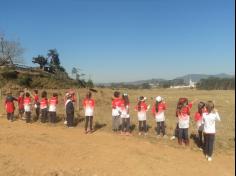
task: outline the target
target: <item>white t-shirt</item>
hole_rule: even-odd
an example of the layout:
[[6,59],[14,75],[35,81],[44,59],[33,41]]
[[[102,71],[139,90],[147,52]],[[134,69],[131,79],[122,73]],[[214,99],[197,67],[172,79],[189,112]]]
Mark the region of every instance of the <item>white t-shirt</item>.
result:
[[147,120],[146,111],[139,111],[138,114],[138,121],[142,121]]
[[220,117],[218,113],[219,112],[213,112],[215,113],[211,112],[213,113],[203,113],[203,122],[204,128],[203,126],[203,131],[206,133],[214,134],[216,132],[215,125],[215,121],[217,121],[215,120],[220,121]]
[[179,128],[184,128],[182,129],[189,128],[189,124],[190,116],[188,115],[182,115],[178,117],[179,121],[178,120],[179,124]]
[[156,113],[155,117],[156,121],[157,122],[161,122],[165,121],[165,117],[164,112],[163,110],[162,112]]
[[120,116],[121,112],[120,107],[115,107],[117,108],[112,109],[112,116]]
[[85,116],[93,116],[94,110],[94,109],[88,106],[86,107],[85,108]]

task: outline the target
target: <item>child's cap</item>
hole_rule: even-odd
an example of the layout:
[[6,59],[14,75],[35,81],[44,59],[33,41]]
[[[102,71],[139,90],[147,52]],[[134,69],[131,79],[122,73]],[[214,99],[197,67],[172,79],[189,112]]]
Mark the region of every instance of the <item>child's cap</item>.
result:
[[164,99],[160,96],[157,96],[156,99],[157,102],[160,102]]
[[128,96],[128,94],[126,93],[124,93],[123,96]]

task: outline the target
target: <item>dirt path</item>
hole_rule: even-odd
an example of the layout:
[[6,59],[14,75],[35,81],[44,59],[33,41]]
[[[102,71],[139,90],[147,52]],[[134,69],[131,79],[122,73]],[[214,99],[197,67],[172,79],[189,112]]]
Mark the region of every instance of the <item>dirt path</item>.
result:
[[54,126],[36,123],[32,124],[26,124],[22,121],[16,121],[11,123],[1,118],[0,121],[0,176],[26,176],[30,175],[35,176],[43,175],[48,176],[116,176],[165,176],[179,175],[184,176],[201,176],[205,175],[210,176],[230,176],[234,175],[234,165],[235,159],[233,155],[219,153],[215,154],[212,163],[207,162],[201,152],[192,150],[188,148],[167,146],[164,141],[153,142],[142,137],[132,136],[128,137],[110,133],[98,131],[92,134],[88,135],[83,134],[83,130],[77,127],[72,129],[68,129],[60,125]]

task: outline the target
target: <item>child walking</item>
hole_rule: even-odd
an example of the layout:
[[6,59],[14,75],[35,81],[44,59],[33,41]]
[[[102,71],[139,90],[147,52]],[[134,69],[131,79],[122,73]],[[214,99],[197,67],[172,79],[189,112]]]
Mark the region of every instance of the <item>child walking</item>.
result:
[[157,125],[157,137],[160,137],[160,134],[161,132],[164,138],[166,136],[165,131],[165,116],[164,112],[166,109],[166,104],[163,99],[162,97],[158,96],[156,97],[156,101],[152,108],[152,112],[156,121]]
[[136,105],[135,110],[138,112],[137,117],[138,115],[139,127],[139,135],[143,134],[141,133],[144,132],[145,137],[147,134],[147,126],[146,122],[147,118],[146,112],[148,111],[149,107],[148,105],[147,107],[146,101],[145,103],[146,97],[140,96],[138,100],[138,104]]
[[28,92],[25,93],[24,104],[24,109],[25,113],[26,123],[30,123],[31,121],[31,102],[30,93]]
[[17,100],[18,102],[18,117],[21,119],[23,119],[24,111],[24,91],[20,91],[19,94],[19,96]]
[[205,136],[205,154],[208,161],[212,161],[213,148],[214,144],[215,136],[216,131],[215,124],[216,121],[220,121],[220,117],[217,110],[215,109],[214,108],[214,103],[212,101],[208,101],[206,105],[206,108],[207,112],[203,113],[203,129]]
[[56,123],[56,106],[58,103],[58,95],[57,93],[53,93],[53,95],[49,100],[49,122],[52,123]]
[[41,95],[41,99],[42,98],[40,102],[41,117],[41,123],[45,123],[47,121],[47,117],[48,105],[47,92],[45,91],[43,91]]
[[116,91],[114,93],[114,97],[112,101],[112,128],[113,132],[117,132],[119,129],[120,124],[120,120],[121,110],[120,112],[121,105],[120,92]]
[[203,102],[199,102],[198,106],[198,110],[195,114],[195,120],[198,133],[198,147],[201,148],[203,147],[203,129],[202,116],[205,111],[205,103]]
[[7,120],[10,120],[12,123],[14,119],[14,114],[15,108],[14,101],[16,101],[18,100],[14,97],[13,97],[11,92],[9,92],[8,91],[7,96],[5,100],[5,106],[7,114]]
[[[93,98],[92,100],[92,93],[90,92],[89,91],[86,95],[86,97],[83,102],[83,105],[85,113],[85,134],[90,133],[92,133],[93,129],[93,118],[94,110],[95,102]],[[89,130],[87,129],[88,127],[88,123],[89,125]]]
[[189,141],[188,132],[190,116],[190,109],[191,109],[194,102],[195,101],[188,103],[188,98],[182,98],[180,103],[179,101],[176,112],[176,115],[178,118],[179,133],[178,138],[178,142],[181,146],[182,145],[184,141],[185,145],[189,145]]
[[130,122],[129,107],[129,100],[128,93],[127,95],[126,93],[122,95],[121,106],[121,123],[122,123],[121,127],[122,131],[121,134],[131,135],[130,134]]

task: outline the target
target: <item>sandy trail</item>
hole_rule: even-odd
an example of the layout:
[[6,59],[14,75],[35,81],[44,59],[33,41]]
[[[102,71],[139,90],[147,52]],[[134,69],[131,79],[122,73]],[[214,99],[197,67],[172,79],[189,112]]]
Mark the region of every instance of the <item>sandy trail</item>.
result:
[[99,130],[92,134],[86,135],[83,133],[83,129],[77,127],[69,129],[61,125],[52,126],[48,124],[32,123],[34,124],[27,124],[23,121],[16,121],[11,123],[1,117],[0,122],[0,176],[26,176],[30,175],[41,176],[105,176],[151,176],[167,176],[178,175],[185,176],[189,175],[194,176],[204,175],[211,176],[231,176],[235,174],[235,169],[234,165],[235,161],[234,155],[220,153],[216,153],[213,158],[213,161],[209,163],[204,157],[201,151],[191,149],[182,147],[175,147],[167,145],[164,141],[169,139],[149,140],[142,136],[123,136],[111,133],[100,131]]

